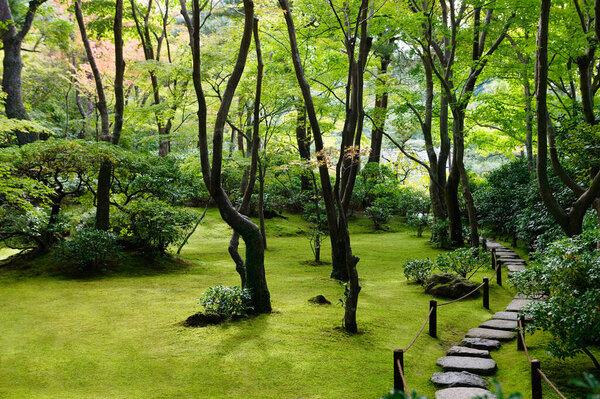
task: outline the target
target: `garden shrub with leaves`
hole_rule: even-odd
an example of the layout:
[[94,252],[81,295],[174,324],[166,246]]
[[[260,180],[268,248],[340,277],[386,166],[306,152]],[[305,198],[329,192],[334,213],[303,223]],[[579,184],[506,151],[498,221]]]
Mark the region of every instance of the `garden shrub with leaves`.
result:
[[232,287],[219,285],[209,288],[202,297],[198,299],[199,303],[204,308],[205,312],[216,314],[225,319],[237,316],[244,316],[250,313],[253,309],[251,305],[251,296],[248,289],[243,289],[237,286]]
[[156,200],[133,201],[113,216],[113,226],[119,237],[133,247],[154,253],[165,253],[169,245],[180,243],[185,237],[185,232],[194,226],[195,216],[186,210],[173,207],[164,202]]
[[117,239],[114,233],[107,231],[98,230],[91,228],[84,228],[76,231],[69,240],[64,241],[58,244],[55,253],[56,260],[64,263],[63,269],[68,272],[83,274],[89,274],[98,272],[106,265],[108,260],[113,259],[118,256],[120,247],[117,244]]
[[441,254],[436,257],[436,266],[439,270],[460,275],[464,278],[468,278],[469,274],[473,274],[483,266],[489,264],[491,261],[490,254],[474,248],[460,248],[450,252]]
[[433,261],[428,258],[424,259],[417,259],[411,260],[405,263],[404,268],[404,274],[407,280],[423,285],[428,278],[430,277],[435,265]]
[[593,360],[596,367],[600,370],[600,364],[589,350],[588,346],[600,344],[600,252],[597,248],[597,244],[600,239],[600,231],[596,227],[578,236],[561,239],[550,244],[543,252],[538,254],[535,261],[524,271],[514,274],[511,281],[519,293],[529,296],[545,295],[540,302],[531,302],[526,311],[532,315],[533,320],[526,328],[532,332],[539,329],[550,332],[554,338],[547,349],[551,354],[561,359],[572,357],[581,352],[585,353]]

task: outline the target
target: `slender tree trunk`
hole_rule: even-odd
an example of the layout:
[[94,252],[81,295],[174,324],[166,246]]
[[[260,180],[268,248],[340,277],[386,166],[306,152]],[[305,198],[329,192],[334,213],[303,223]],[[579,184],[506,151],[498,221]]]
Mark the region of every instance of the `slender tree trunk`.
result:
[[379,72],[376,85],[379,86],[376,96],[373,114],[374,125],[371,132],[371,150],[368,162],[380,163],[383,135],[387,113],[388,102],[387,81],[387,73],[388,67],[391,61],[391,54],[388,53],[382,56]]
[[[309,127],[307,126],[306,113],[306,109],[302,100],[298,100],[296,103],[296,110],[297,114],[296,121],[296,137],[299,153],[301,160],[306,162],[310,161],[311,152],[310,147],[311,140]],[[311,182],[307,171],[303,171],[300,177],[301,179],[301,190],[306,191],[311,190]]]
[[263,167],[259,161],[259,199],[258,203],[259,213],[259,219],[260,229],[263,241],[263,245],[266,250],[267,246],[266,232],[264,211],[265,209],[264,192],[264,188],[266,169],[266,165]]
[[533,153],[533,112],[532,103],[533,97],[531,93],[531,89],[529,83],[529,79],[526,75],[523,85],[524,85],[524,91],[526,106],[525,104],[526,122],[526,143],[525,141],[527,162],[529,170],[533,172],[535,169]]

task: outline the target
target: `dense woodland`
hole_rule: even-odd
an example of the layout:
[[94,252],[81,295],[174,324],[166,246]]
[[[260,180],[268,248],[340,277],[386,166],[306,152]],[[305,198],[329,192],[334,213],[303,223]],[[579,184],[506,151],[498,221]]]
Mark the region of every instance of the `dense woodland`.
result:
[[[108,275],[131,263],[195,262],[184,253],[217,243],[239,287],[212,286],[201,300],[207,314],[218,313],[225,319],[271,314],[278,299],[269,291],[271,239],[280,245],[280,231],[298,223],[298,240],[286,243],[288,252],[301,260],[308,260],[342,285],[343,329],[350,334],[363,334],[360,315],[365,249],[355,226],[368,227],[370,234],[389,234],[405,228],[424,238],[430,256],[446,251],[445,269],[471,278],[488,259],[480,248],[484,237],[499,239],[528,252],[532,267],[512,278],[515,292],[544,298],[530,310],[535,316],[529,331],[542,330],[552,339],[547,351],[563,362],[582,354],[599,371],[600,319],[600,115],[598,111],[600,82],[600,1],[458,0],[293,1],[171,0],[0,0],[2,94],[0,98],[0,251],[6,252],[0,270],[7,278],[24,269],[78,279]],[[396,273],[418,283],[425,281],[436,267],[435,262],[397,263]],[[225,242],[205,225],[217,212],[227,226]],[[399,259],[425,258],[408,250]],[[468,264],[466,272],[446,265]],[[231,309],[217,306],[231,300]],[[385,244],[394,249],[396,237]]]

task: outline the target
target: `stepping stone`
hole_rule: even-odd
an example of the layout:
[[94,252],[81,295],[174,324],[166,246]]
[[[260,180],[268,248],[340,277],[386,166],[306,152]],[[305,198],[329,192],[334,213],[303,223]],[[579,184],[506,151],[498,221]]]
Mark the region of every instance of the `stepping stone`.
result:
[[472,387],[485,389],[489,387],[489,382],[485,379],[475,374],[464,371],[459,372],[446,372],[442,373],[440,372],[434,373],[431,380],[435,386],[448,388],[451,387]]
[[509,273],[520,272],[525,270],[527,266],[523,265],[508,265],[507,268],[509,272]]
[[518,325],[516,321],[510,320],[504,320],[492,319],[483,323],[478,327],[484,328],[502,330],[511,331],[515,331]]
[[496,396],[489,391],[485,389],[477,388],[445,388],[447,389],[440,390],[435,393],[435,399],[471,399],[479,397],[486,397],[486,394],[489,399],[497,398]]
[[438,359],[436,364],[444,369],[444,371],[466,371],[481,375],[490,375],[494,374],[497,368],[496,362],[492,359],[460,356],[446,356]]
[[472,328],[467,332],[466,337],[473,338],[477,338],[492,339],[502,341],[506,341],[514,339],[516,335],[514,332],[494,329],[484,328]]
[[517,298],[512,300],[506,308],[505,310],[508,312],[518,312],[523,310],[525,306],[527,306],[531,301],[531,299]]
[[447,352],[447,356],[461,356],[476,357],[489,358],[490,354],[488,350],[477,349],[464,346],[452,346]]
[[500,341],[491,339],[475,338],[464,338],[461,342],[463,345],[468,347],[485,350],[491,350],[498,349],[501,345]]
[[518,313],[514,312],[496,312],[492,317],[492,319],[503,320],[513,320],[517,321],[518,319]]

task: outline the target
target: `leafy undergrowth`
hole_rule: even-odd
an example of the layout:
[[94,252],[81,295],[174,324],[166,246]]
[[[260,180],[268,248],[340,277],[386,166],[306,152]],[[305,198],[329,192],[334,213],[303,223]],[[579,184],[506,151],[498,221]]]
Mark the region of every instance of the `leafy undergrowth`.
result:
[[[4,398],[177,398],[197,397],[202,398],[378,398],[392,387],[392,349],[407,345],[421,326],[428,311],[430,297],[423,294],[420,286],[406,283],[401,266],[410,257],[435,257],[438,251],[429,246],[427,238],[416,238],[414,233],[396,224],[387,232],[374,233],[368,221],[358,218],[353,225],[352,248],[360,258],[359,269],[362,289],[359,300],[358,318],[360,334],[353,336],[340,331],[343,309],[336,305],[344,289],[329,277],[330,265],[316,267],[306,263],[312,258],[308,240],[301,235],[287,233],[308,229],[298,216],[291,215],[288,221],[277,219],[267,221],[268,243],[266,271],[275,312],[270,314],[198,329],[181,327],[181,321],[200,310],[195,301],[207,288],[218,284],[239,286],[239,279],[227,252],[230,231],[220,220],[216,210],[209,210],[204,222],[181,253],[181,261],[168,260],[152,261],[140,256],[126,258],[124,271],[111,271],[104,276],[87,279],[67,279],[56,275],[3,271],[0,275],[0,325],[4,326],[0,339],[0,396]],[[480,299],[468,300],[441,308],[438,313],[438,340],[424,333],[405,356],[406,376],[410,387],[432,397],[434,389],[428,379],[438,370],[435,361],[468,330],[505,307],[513,296],[509,289],[491,284],[491,311],[483,309]],[[522,371],[515,372],[499,358],[499,379],[511,390],[527,391],[528,375]],[[322,294],[335,305],[319,306],[307,302],[317,294]],[[52,258],[43,258],[29,268],[51,267]],[[483,269],[473,280],[479,281],[492,271]],[[327,240],[322,252],[325,261],[330,261]],[[274,236],[278,225],[282,235]]]

